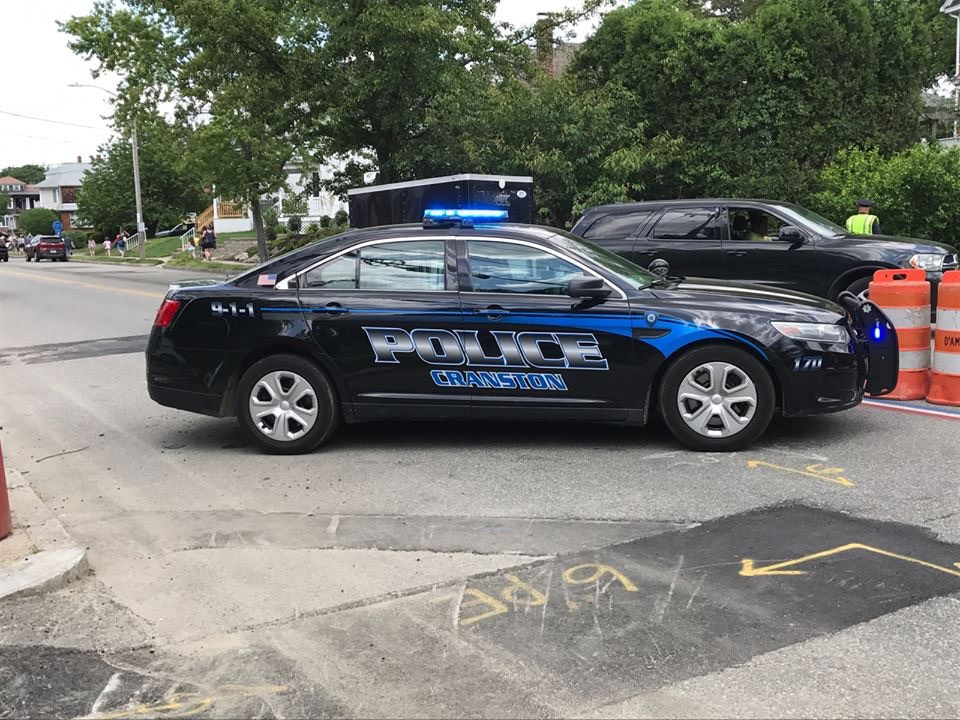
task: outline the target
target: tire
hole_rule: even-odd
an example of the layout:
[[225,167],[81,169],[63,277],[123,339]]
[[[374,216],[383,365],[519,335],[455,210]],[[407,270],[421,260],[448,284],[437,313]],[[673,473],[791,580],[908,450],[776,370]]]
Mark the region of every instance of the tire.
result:
[[[776,391],[769,372],[756,358],[746,351],[723,345],[711,345],[694,348],[677,358],[665,371],[658,393],[659,410],[667,427],[680,442],[697,451],[729,452],[744,448],[759,438],[770,424],[776,407]],[[716,392],[719,383],[729,386]],[[695,398],[701,392],[704,402]],[[742,397],[742,402],[729,402]],[[709,415],[699,412],[703,407]],[[719,397],[720,405],[713,403]],[[741,385],[732,385],[739,380]]]
[[[245,372],[238,384],[236,402],[238,421],[251,438],[268,454],[298,454],[308,452],[324,442],[334,433],[340,422],[340,408],[333,386],[321,369],[311,361],[296,355],[278,354],[258,361]],[[304,422],[312,419],[306,411],[311,403],[314,409],[313,424],[303,433]],[[281,416],[283,424],[279,426],[277,416],[271,410],[277,413],[296,412],[297,417]],[[258,419],[253,413],[258,404],[264,414]],[[291,385],[294,376],[298,376],[297,385]],[[285,408],[281,407],[282,402],[291,403]]]
[[850,283],[844,290],[853,294],[859,297],[868,290],[872,277],[871,276],[860,278]]

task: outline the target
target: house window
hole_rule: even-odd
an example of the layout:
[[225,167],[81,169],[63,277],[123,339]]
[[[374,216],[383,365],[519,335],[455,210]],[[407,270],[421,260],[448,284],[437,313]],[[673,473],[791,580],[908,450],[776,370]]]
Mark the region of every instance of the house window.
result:
[[64,187],[61,189],[62,199],[62,203],[76,203],[76,187]]

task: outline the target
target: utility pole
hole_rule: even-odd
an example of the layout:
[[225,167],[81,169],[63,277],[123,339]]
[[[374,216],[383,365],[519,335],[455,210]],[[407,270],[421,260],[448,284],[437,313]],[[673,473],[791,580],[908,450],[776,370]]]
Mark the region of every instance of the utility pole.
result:
[[145,226],[143,221],[141,191],[139,164],[139,154],[137,128],[136,120],[134,122],[131,137],[132,154],[134,177],[134,183],[136,210],[137,231],[141,236],[139,239],[139,257],[142,261],[146,258],[145,245],[146,236],[145,233]]

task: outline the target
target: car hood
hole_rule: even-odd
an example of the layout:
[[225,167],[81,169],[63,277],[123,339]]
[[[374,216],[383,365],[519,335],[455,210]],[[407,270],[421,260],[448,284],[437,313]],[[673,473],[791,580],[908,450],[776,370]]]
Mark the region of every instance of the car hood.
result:
[[772,288],[755,284],[720,281],[703,278],[686,278],[670,288],[657,288],[653,290],[654,294],[674,306],[692,310],[700,308],[708,311],[759,314],[801,322],[836,322],[847,315],[840,306],[822,298],[803,293]]

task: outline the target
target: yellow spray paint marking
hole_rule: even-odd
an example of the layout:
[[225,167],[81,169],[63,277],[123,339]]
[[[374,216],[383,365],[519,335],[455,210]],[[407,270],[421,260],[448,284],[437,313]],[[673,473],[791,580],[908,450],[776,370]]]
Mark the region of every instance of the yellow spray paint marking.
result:
[[834,483],[848,487],[854,487],[855,483],[839,474],[844,472],[843,468],[833,467],[824,467],[819,464],[813,464],[806,466],[805,470],[799,470],[778,465],[758,460],[750,460],[747,464],[749,468],[754,469],[760,467],[766,467],[817,479],[828,482]]
[[153,292],[121,288],[95,283],[89,283],[61,278],[50,277],[34,272],[23,272],[12,270],[4,273],[31,279],[35,279],[45,282],[77,286],[85,288],[131,295],[147,297],[158,300],[162,299],[167,290],[160,290]]
[[[608,574],[620,582],[623,587],[629,592],[637,592],[637,588],[627,577],[611,566],[600,564],[584,564],[567,568],[563,573],[563,578],[566,583],[573,585],[584,585],[591,584],[598,581],[602,577]],[[578,578],[574,575],[584,569],[593,569],[593,573],[587,577],[583,578]]]
[[118,720],[143,717],[191,717],[199,714],[213,706],[215,700],[211,697],[203,697],[196,693],[181,692],[172,695],[162,703],[138,705],[128,710],[106,715],[98,716],[103,720]]
[[739,575],[750,577],[770,575],[803,575],[808,573],[804,570],[788,569],[807,562],[853,550],[862,550],[920,565],[924,567],[955,576],[960,578],[960,563],[954,563],[955,569],[931,563],[912,557],[891,552],[859,543],[852,543],[809,555],[760,568],[755,567],[753,559],[743,559]]
[[[547,599],[545,595],[513,574],[506,574],[505,576],[512,584],[502,590],[500,594],[502,599],[508,603],[530,607],[536,607],[545,605]],[[517,593],[519,589],[524,595],[518,598]]]
[[[487,607],[487,611],[464,619],[457,617],[457,625],[469,625],[485,619],[509,612],[509,607],[496,598],[474,588],[466,588],[459,606],[461,614],[463,609],[479,605]],[[434,603],[457,599],[458,595],[446,595],[434,599]],[[469,594],[471,599],[466,599]]]
[[[194,692],[178,692],[157,703],[138,705],[128,709],[105,715],[96,715],[101,720],[127,720],[132,718],[153,717],[182,718],[197,716],[214,706],[215,698],[211,696],[204,696]],[[279,694],[287,691],[288,685],[247,685],[227,684],[217,689],[217,694],[235,694],[255,696],[267,694]]]

